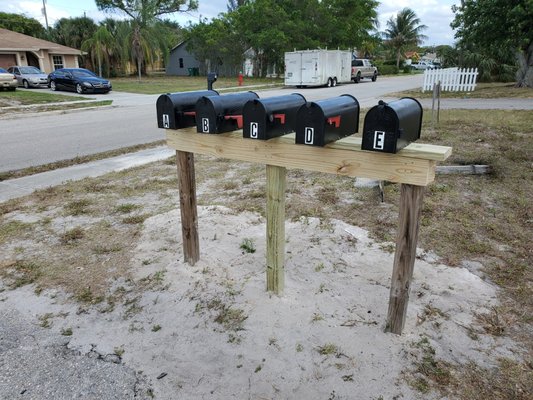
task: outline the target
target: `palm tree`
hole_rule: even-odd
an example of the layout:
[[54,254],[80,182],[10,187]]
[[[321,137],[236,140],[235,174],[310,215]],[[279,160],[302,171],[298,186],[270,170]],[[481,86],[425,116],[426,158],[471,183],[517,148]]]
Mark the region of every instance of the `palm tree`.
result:
[[98,9],[105,11],[120,11],[128,15],[131,19],[130,32],[128,36],[128,41],[130,49],[130,58],[136,63],[138,76],[140,81],[143,66],[145,66],[145,62],[151,62],[155,53],[160,46],[162,42],[158,37],[157,25],[162,15],[180,12],[185,12],[197,9],[198,4],[197,0],[144,0],[140,1],[136,0],[95,0]]
[[399,68],[401,54],[405,51],[408,46],[415,46],[421,44],[427,37],[421,33],[427,26],[420,24],[420,20],[414,11],[408,8],[405,8],[396,14],[396,18],[392,17],[387,21],[387,28],[384,33],[388,45],[394,49],[396,53],[397,68]]
[[102,76],[102,61],[108,61],[111,52],[115,42],[113,37],[107,29],[105,25],[101,25],[97,30],[92,37],[86,40],[82,44],[81,49],[88,52],[91,56],[93,63],[95,56],[97,63],[99,76]]

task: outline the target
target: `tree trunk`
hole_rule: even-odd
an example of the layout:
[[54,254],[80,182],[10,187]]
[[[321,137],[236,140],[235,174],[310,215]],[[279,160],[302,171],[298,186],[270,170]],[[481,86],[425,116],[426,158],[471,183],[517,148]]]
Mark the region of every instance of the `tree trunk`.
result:
[[533,87],[533,42],[527,47],[522,49],[522,51],[517,53],[517,56],[519,68],[516,74],[516,87]]
[[101,78],[102,74],[102,68],[101,55],[99,51],[97,51],[98,68],[99,72],[99,75]]
[[398,69],[399,69],[399,68],[401,53],[400,49],[397,49],[397,63],[396,65]]

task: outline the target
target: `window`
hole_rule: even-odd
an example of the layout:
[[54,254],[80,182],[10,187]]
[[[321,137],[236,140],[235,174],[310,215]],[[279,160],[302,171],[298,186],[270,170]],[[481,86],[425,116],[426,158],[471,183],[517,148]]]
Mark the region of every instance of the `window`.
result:
[[64,68],[63,60],[63,56],[57,55],[53,55],[52,58],[54,70]]
[[184,68],[184,65],[183,58],[179,58],[179,68]]

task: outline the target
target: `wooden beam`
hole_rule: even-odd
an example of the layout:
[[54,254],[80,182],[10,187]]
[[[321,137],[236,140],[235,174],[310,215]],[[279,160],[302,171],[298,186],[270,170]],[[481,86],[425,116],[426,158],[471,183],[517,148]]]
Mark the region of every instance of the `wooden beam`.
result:
[[416,150],[404,150],[415,144],[409,145],[396,154],[389,154],[360,150],[360,140],[345,138],[325,147],[320,147],[294,144],[294,134],[265,141],[242,138],[242,131],[220,134],[198,134],[193,128],[177,130],[167,130],[167,144],[177,150],[237,160],[298,169],[356,177],[364,177],[398,183],[406,183],[425,187],[434,180],[436,161],[446,159],[451,153],[451,148],[442,146],[420,145],[415,146]]
[[267,291],[272,291],[278,294],[282,294],[284,287],[284,267],[285,245],[285,201],[286,179],[286,169],[282,167],[266,165],[267,207],[266,211],[267,221],[266,233],[267,237]]
[[193,266],[199,259],[199,248],[198,225],[196,189],[195,179],[194,158],[194,154],[189,152],[180,151],[176,151],[176,160],[178,172],[178,177],[180,204],[183,246],[185,263],[186,262]]
[[400,189],[399,224],[397,235],[396,248],[392,274],[390,295],[387,321],[385,330],[397,334],[401,334],[404,326],[407,310],[410,288],[416,255],[416,249],[418,237],[419,223],[423,200],[424,187],[402,184]]

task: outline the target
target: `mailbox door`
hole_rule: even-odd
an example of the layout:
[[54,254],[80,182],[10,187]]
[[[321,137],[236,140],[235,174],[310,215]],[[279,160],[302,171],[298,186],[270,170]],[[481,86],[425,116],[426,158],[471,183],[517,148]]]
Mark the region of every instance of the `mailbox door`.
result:
[[266,140],[283,135],[294,131],[295,127],[296,114],[299,108],[307,102],[301,94],[293,94],[249,101],[243,108],[243,119],[244,123],[243,130],[243,137],[255,139]]
[[268,138],[266,136],[267,124],[267,111],[263,103],[258,100],[252,100],[247,102],[243,108],[243,137],[247,138],[264,140]]
[[362,149],[367,150],[391,153],[396,153],[397,149],[398,132],[399,128],[399,122],[396,113],[388,105],[378,105],[369,110],[365,117],[362,144]]
[[158,125],[159,128],[170,129],[177,129],[176,122],[174,106],[171,100],[168,95],[160,95],[156,102],[156,106]]
[[295,133],[296,131],[296,143],[317,146],[324,146],[324,139],[325,119],[326,119],[321,107],[315,103],[308,103],[302,106],[301,106],[297,113],[297,119]]
[[217,133],[217,113],[213,103],[209,97],[201,97],[196,104],[196,124],[198,133]]

